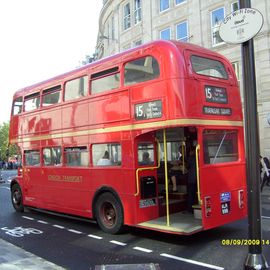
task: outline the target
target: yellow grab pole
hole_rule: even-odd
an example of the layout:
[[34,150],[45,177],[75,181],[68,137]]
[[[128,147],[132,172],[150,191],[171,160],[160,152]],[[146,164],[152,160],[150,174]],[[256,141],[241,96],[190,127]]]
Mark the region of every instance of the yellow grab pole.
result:
[[199,143],[196,147],[196,167],[197,183],[197,189],[198,193],[197,191],[198,201],[199,205],[203,205],[202,204],[200,193],[200,182],[199,167],[199,153],[200,147]]
[[167,130],[163,129],[163,133],[164,151],[164,160],[165,178],[165,182],[166,200],[166,214],[167,226],[170,226],[169,207],[169,198],[168,181],[168,174],[167,157],[167,150],[166,135],[166,131]]
[[185,142],[183,142],[181,150],[182,154],[181,152],[182,156],[182,164],[183,162],[182,169],[183,176],[185,173]]

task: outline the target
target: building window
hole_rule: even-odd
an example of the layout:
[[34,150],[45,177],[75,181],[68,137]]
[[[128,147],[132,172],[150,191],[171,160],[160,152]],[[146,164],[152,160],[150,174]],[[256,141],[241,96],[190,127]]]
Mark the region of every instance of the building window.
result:
[[134,42],[134,47],[138,46],[142,44],[142,40],[138,40]]
[[128,4],[124,5],[124,17],[123,24],[124,30],[125,30],[131,27],[131,18],[130,7],[130,3],[126,3]]
[[22,97],[20,97],[16,99],[13,104],[13,111],[12,109],[13,115],[15,115],[20,114],[22,111],[23,104],[23,100]]
[[142,18],[141,13],[141,0],[134,0],[134,23],[135,25],[140,22],[141,22]]
[[233,62],[232,65],[234,69],[238,82],[240,81],[240,73],[239,62]]
[[146,81],[152,80],[159,77],[160,74],[159,67],[157,60],[153,57],[152,56],[149,56],[141,58],[132,61],[125,64],[124,79],[124,84],[126,85],[130,85]]
[[64,96],[65,101],[66,101],[86,96],[87,92],[87,83],[88,79],[87,76],[83,76],[85,77],[78,78],[67,82],[65,86],[65,98]]
[[239,1],[235,2],[234,1],[231,5],[231,11],[233,12],[239,9]]
[[166,29],[160,31],[160,38],[164,40],[170,40],[171,38],[171,29],[170,28],[166,28]]
[[220,36],[219,33],[219,27],[224,18],[225,11],[223,7],[218,9],[217,9],[211,12],[211,20],[212,38],[212,44],[213,46],[218,45],[223,43],[223,41]]
[[187,21],[181,23],[176,26],[176,39],[180,41],[187,42],[188,40],[188,26]]
[[169,9],[169,0],[160,0],[160,12],[165,11],[165,10]]
[[44,166],[57,166],[61,165],[62,161],[62,152],[61,147],[52,147],[48,148],[44,148],[43,151],[43,162]]
[[115,40],[115,27],[114,16],[112,16],[111,21],[111,32],[112,40]]
[[60,96],[61,86],[56,86],[45,90],[42,93],[42,105],[43,107],[48,106],[59,103],[60,101]]
[[36,93],[25,97],[24,104],[24,109],[26,112],[34,110],[39,108],[40,106],[40,93]]
[[92,155],[93,165],[96,166],[120,166],[122,161],[121,146],[120,144],[116,143],[109,143],[107,144],[94,144],[92,147]]
[[175,3],[176,5],[181,4],[186,2],[186,0],[175,0]]
[[65,162],[66,166],[71,167],[87,167],[88,165],[88,154],[87,147],[83,146],[85,147],[69,147],[64,149],[64,154]]
[[110,26],[108,21],[107,28],[107,36],[106,41],[107,39],[107,45],[109,45],[111,39],[110,36]]

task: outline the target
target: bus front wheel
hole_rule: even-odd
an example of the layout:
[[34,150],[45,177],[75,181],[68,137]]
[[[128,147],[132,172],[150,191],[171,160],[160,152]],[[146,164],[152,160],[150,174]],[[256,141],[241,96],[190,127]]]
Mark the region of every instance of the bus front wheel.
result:
[[24,210],[23,200],[22,196],[22,192],[20,186],[18,184],[14,184],[11,189],[11,196],[12,202],[14,209],[18,212],[23,212]]
[[112,234],[116,234],[121,232],[123,228],[123,212],[121,204],[119,201],[112,193],[107,192],[102,194],[101,194],[97,200],[95,210],[97,222],[99,226],[104,232]]

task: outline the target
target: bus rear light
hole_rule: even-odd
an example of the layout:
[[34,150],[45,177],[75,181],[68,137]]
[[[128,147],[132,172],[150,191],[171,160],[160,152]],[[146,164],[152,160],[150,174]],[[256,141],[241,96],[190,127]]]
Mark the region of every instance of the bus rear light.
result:
[[243,209],[244,207],[244,190],[239,190],[238,193],[238,205],[240,209]]
[[212,213],[212,209],[210,208],[212,208],[211,197],[209,196],[204,198],[205,211],[205,215],[206,217],[210,217]]

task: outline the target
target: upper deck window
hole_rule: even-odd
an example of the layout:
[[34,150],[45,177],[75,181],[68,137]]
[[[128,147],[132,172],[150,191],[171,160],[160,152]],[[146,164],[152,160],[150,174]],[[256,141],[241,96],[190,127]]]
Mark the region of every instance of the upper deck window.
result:
[[65,90],[64,99],[66,101],[82,97],[86,96],[87,92],[87,83],[88,79],[87,76],[85,76],[67,82],[65,86]]
[[21,113],[22,111],[23,103],[23,99],[22,97],[18,97],[20,98],[15,99],[13,104],[12,113],[13,115],[17,115]]
[[228,75],[224,66],[220,61],[215,60],[208,58],[197,56],[193,55],[192,57],[191,55],[191,62],[193,70],[198,74],[207,76],[225,79],[228,79]]
[[26,112],[34,110],[40,107],[40,93],[36,93],[25,97],[24,104],[24,109]]
[[150,56],[146,56],[148,57],[143,57],[132,61],[125,64],[125,70],[124,81],[125,85],[129,85],[146,81],[152,80],[159,77],[160,76],[160,72],[159,65],[157,61],[154,57]]
[[93,74],[91,76],[92,81],[91,82],[91,94],[96,94],[115,89],[119,88],[120,82],[120,75],[117,67],[110,69]]
[[48,106],[59,103],[60,101],[60,96],[61,86],[57,86],[50,88],[43,91],[42,96],[42,106]]

